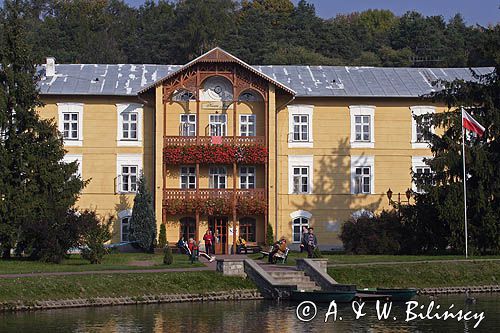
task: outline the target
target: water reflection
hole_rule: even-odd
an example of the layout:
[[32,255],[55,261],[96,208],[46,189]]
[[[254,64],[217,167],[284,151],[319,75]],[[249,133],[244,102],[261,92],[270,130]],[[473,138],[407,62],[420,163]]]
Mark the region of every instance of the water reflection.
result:
[[[465,305],[465,297],[460,295],[440,297],[434,301],[447,309],[451,304],[455,304],[455,309],[462,309],[477,312],[485,311],[485,318],[477,329],[473,329],[475,321],[461,322],[451,319],[447,321],[439,320],[417,320],[405,322],[405,304],[393,305],[390,319],[378,322],[374,303],[366,303],[365,308],[366,316],[356,321],[350,305],[338,305],[338,315],[342,320],[324,322],[324,316],[327,310],[327,305],[318,307],[318,316],[310,323],[300,323],[295,316],[296,304],[286,303],[277,304],[273,302],[262,301],[164,304],[158,305],[74,309],[18,313],[0,314],[0,332],[114,332],[258,332],[401,332],[492,332],[500,330],[500,295],[477,295],[477,304]],[[419,297],[419,303],[427,305],[431,300],[427,297]]]

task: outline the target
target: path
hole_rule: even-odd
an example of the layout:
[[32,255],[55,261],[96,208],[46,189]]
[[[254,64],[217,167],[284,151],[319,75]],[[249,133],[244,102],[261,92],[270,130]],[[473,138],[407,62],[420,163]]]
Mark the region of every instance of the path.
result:
[[[0,274],[0,279],[34,277],[57,276],[84,275],[113,274],[123,274],[146,273],[160,273],[183,272],[216,271],[216,261],[209,262],[201,256],[200,261],[206,265],[203,267],[171,268],[132,269],[128,270],[123,269],[111,270],[87,271],[58,272],[45,272],[29,273],[7,274]],[[233,259],[242,257],[247,258],[247,255],[220,255],[215,258],[222,259],[229,258]]]
[[412,264],[435,263],[446,263],[469,262],[481,262],[496,261],[500,261],[500,259],[495,259],[450,259],[436,260],[414,261],[399,261],[395,262],[391,261],[369,262],[359,263],[335,263],[329,262],[327,267],[351,266],[359,266],[382,265],[393,265]]

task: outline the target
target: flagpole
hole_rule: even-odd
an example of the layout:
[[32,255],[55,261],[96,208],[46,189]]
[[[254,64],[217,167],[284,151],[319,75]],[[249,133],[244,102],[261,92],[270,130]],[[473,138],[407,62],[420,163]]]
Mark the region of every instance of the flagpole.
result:
[[467,260],[468,256],[468,239],[467,218],[467,213],[466,192],[466,178],[465,153],[465,137],[466,131],[463,125],[464,113],[463,106],[461,109],[461,116],[462,138],[462,146],[463,168],[463,177],[464,199],[464,214],[465,236],[465,257]]

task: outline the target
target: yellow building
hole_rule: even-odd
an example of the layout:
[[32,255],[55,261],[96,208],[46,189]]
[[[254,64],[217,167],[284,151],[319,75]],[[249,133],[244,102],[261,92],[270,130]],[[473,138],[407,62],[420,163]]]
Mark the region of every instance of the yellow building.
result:
[[[354,212],[362,210],[379,211],[388,205],[386,190],[403,193],[411,186],[411,172],[431,172],[421,159],[430,155],[427,142],[412,115],[445,110],[443,105],[434,105],[418,97],[434,90],[432,82],[438,79],[472,79],[469,69],[388,68],[313,66],[251,66],[218,47],[183,66],[161,65],[63,65],[48,57],[40,89],[45,106],[39,111],[42,116],[55,119],[63,136],[67,153],[65,161],[79,161],[79,172],[84,179],[91,179],[78,202],[79,208],[93,208],[102,216],[110,214],[116,217],[113,242],[128,241],[128,228],[138,176],[143,170],[153,194],[157,223],[166,223],[168,240],[175,243],[181,236],[201,239],[208,228],[214,230],[218,236],[217,253],[226,253],[239,234],[252,243],[264,243],[268,223],[273,226],[275,237],[285,237],[295,244],[299,241],[301,226],[314,226],[321,247],[328,249],[342,246],[338,236],[341,224]],[[477,68],[483,74],[491,69]]]

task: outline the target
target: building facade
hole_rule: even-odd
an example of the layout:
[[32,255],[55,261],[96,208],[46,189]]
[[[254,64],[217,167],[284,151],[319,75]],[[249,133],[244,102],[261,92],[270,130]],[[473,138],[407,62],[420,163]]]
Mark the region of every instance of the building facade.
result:
[[[157,222],[166,224],[168,241],[175,242],[181,237],[201,239],[208,228],[218,235],[217,253],[227,253],[239,234],[251,243],[264,243],[268,225],[273,227],[275,237],[285,237],[293,243],[299,242],[301,226],[314,226],[323,249],[337,248],[342,245],[338,237],[342,223],[354,212],[362,210],[379,211],[389,206],[386,193],[389,188],[396,193],[412,188],[411,172],[426,173],[431,171],[422,160],[431,154],[422,127],[412,116],[445,111],[445,106],[433,104],[419,97],[438,89],[432,82],[438,79],[473,79],[468,69],[387,68],[311,66],[251,66],[218,47],[185,65],[58,65],[50,58],[44,67],[40,90],[45,106],[39,110],[42,117],[55,119],[64,138],[66,161],[78,160],[81,177],[91,180],[78,201],[78,207],[95,209],[99,214],[116,216],[113,242],[128,241],[128,226],[139,175],[143,171],[153,194]],[[489,68],[477,68],[478,73],[490,72]]]

